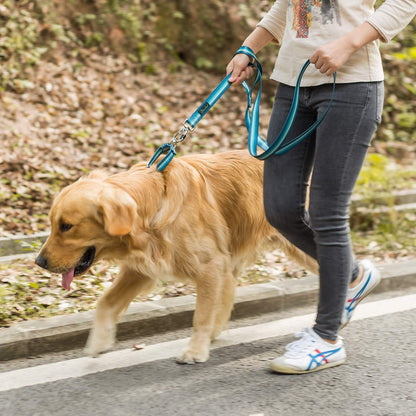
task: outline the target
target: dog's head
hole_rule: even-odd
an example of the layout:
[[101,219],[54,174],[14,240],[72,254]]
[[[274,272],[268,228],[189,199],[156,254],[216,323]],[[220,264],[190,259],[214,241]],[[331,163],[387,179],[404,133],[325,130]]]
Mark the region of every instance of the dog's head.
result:
[[92,177],[80,180],[62,190],[55,200],[50,211],[51,233],[36,260],[36,264],[43,268],[55,273],[62,273],[62,286],[68,290],[73,277],[85,273],[97,259],[120,255],[119,251],[123,249],[123,237],[128,235],[132,230],[137,213],[137,205],[134,199],[123,189],[100,178]]

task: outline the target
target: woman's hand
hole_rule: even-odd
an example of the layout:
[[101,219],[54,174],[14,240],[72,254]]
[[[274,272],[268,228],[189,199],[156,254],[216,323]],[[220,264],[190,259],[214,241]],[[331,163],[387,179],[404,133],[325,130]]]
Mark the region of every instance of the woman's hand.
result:
[[[232,73],[232,74],[228,81],[235,85],[241,84],[245,80],[251,77],[254,73],[254,68],[249,65],[251,58],[244,54],[236,54],[226,67],[226,74]],[[261,27],[256,27],[250,35],[246,39],[243,44],[243,46],[247,46],[255,53],[262,49],[265,45],[273,39],[273,35],[265,29]]]
[[355,52],[354,48],[348,40],[342,37],[318,48],[310,58],[310,62],[323,74],[330,76],[340,68],[350,57]]
[[251,61],[250,57],[244,54],[236,54],[233,58],[229,63],[226,68],[227,74],[232,73],[230,77],[228,81],[234,85],[240,84],[245,80],[251,77],[254,73],[254,68],[248,65]]

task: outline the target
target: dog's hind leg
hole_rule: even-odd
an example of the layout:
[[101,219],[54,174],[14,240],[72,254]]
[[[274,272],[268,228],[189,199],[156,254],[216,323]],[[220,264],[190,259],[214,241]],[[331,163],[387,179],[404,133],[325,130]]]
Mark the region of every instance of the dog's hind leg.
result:
[[98,301],[93,327],[89,336],[86,347],[86,351],[88,355],[95,357],[100,353],[108,350],[115,344],[116,325],[117,319],[128,307],[131,302],[138,293],[144,293],[149,291],[154,287],[155,283],[152,279],[127,268],[123,268],[113,284]]
[[193,321],[193,332],[189,344],[182,353],[176,359],[178,363],[189,364],[208,361],[209,355],[209,348],[213,335],[216,322],[217,310],[222,309],[221,288],[221,281],[222,277],[220,271],[213,267],[210,271],[199,275],[196,282],[197,292],[197,298]]

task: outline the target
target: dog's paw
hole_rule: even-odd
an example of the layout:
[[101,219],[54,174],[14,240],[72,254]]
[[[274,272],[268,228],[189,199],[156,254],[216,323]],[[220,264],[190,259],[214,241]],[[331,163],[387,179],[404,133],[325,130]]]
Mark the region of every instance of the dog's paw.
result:
[[109,350],[114,346],[115,342],[115,330],[100,331],[96,331],[93,329],[89,337],[85,348],[85,352],[88,356],[93,357],[97,357],[101,353],[103,353]]
[[190,364],[201,363],[206,362],[209,358],[209,351],[197,351],[187,348],[177,357],[176,358],[176,362],[180,364]]

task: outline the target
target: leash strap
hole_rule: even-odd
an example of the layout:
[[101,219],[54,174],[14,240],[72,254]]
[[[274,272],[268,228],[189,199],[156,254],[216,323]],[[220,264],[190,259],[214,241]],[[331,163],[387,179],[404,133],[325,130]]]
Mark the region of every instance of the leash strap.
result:
[[[335,95],[336,77],[336,73],[333,74],[333,80],[331,97],[327,107],[322,115],[310,126],[302,133],[288,142],[283,143],[287,137],[293,125],[298,111],[300,86],[303,75],[310,64],[309,58],[303,66],[299,74],[296,84],[291,107],[281,130],[270,146],[259,134],[259,117],[261,86],[261,81],[259,84],[259,88],[252,110],[249,99],[247,100],[246,121],[246,125],[248,132],[248,148],[251,155],[260,160],[264,160],[273,155],[279,155],[287,152],[307,137],[321,124],[331,107]],[[257,147],[260,147],[264,152],[257,155]],[[244,84],[247,94],[251,96],[251,92]],[[260,65],[256,58],[256,67]]]
[[[331,97],[328,106],[320,118],[302,133],[288,142],[284,143],[292,127],[298,111],[300,87],[301,81],[305,71],[310,64],[308,59],[303,66],[298,77],[290,110],[283,126],[279,134],[270,145],[259,135],[259,112],[262,88],[262,67],[253,51],[249,47],[243,46],[238,49],[235,55],[242,53],[252,58],[254,62],[249,64],[257,69],[255,80],[250,88],[246,80],[242,84],[247,94],[247,105],[245,115],[245,121],[248,132],[248,148],[251,155],[257,159],[264,160],[273,155],[277,155],[285,153],[303,140],[309,135],[321,124],[328,112],[332,104],[335,92],[336,80],[336,73],[333,74],[333,85]],[[232,84],[228,81],[232,73],[229,73],[203,102],[189,118],[184,121],[183,126],[173,137],[170,142],[159,147],[147,165],[149,168],[161,155],[165,155],[163,159],[157,164],[157,170],[162,171],[169,163],[176,154],[175,148],[177,144],[185,139],[187,134],[193,131],[197,124],[222,96]],[[258,86],[256,98],[253,105],[252,94],[257,85]],[[259,146],[264,152],[259,155],[257,152]]]

